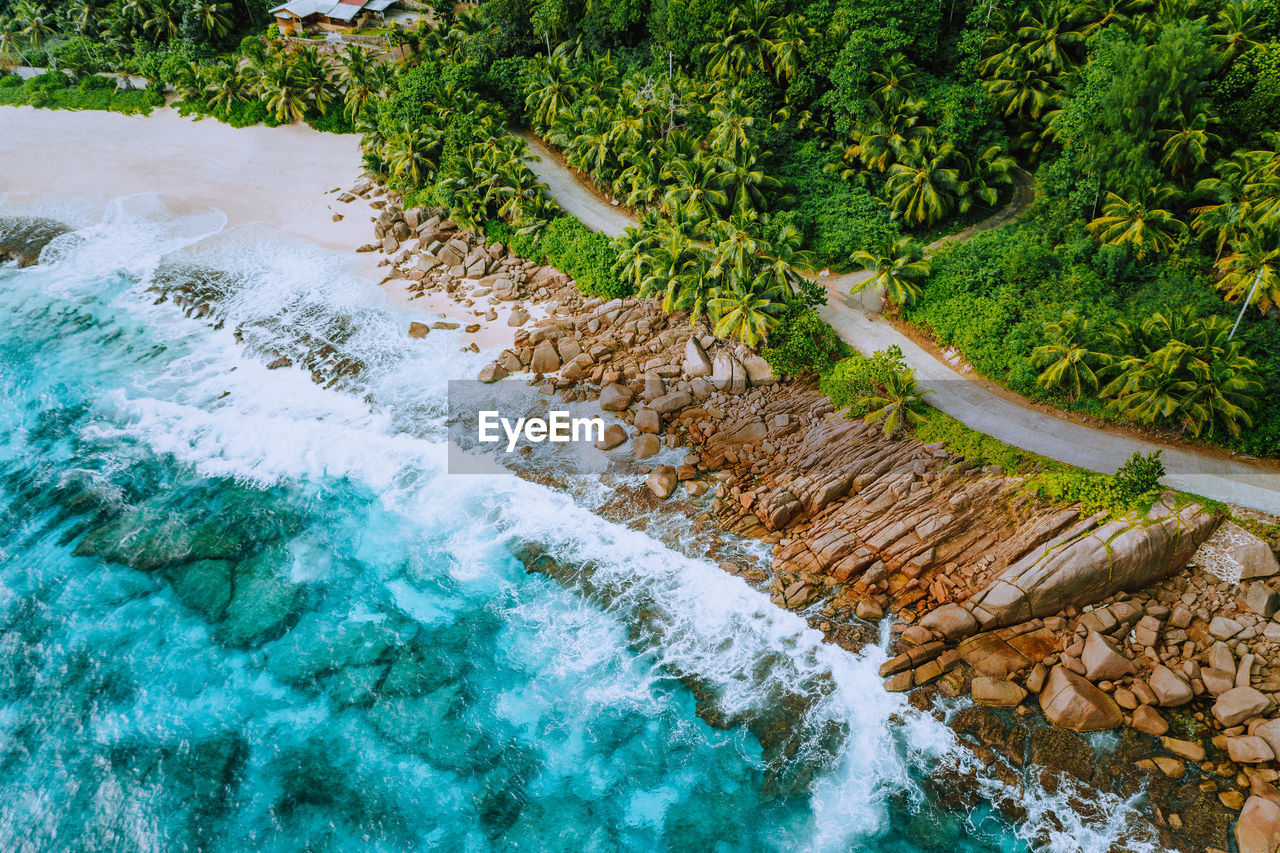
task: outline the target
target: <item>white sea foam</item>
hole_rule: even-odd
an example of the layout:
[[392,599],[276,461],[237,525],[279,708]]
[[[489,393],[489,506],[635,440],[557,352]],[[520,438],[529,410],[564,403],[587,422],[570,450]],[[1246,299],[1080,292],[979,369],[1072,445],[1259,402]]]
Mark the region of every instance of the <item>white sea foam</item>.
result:
[[[924,797],[915,779],[943,763],[978,773],[949,728],[882,689],[876,669],[886,654],[876,645],[855,656],[827,643],[798,616],[773,606],[764,595],[708,562],[677,553],[643,533],[600,519],[569,495],[511,477],[451,477],[445,473],[444,381],[474,374],[480,358],[460,353],[448,334],[417,341],[403,336],[404,318],[375,288],[354,276],[345,264],[305,244],[280,240],[261,225],[221,232],[222,214],[146,194],[111,201],[102,218],[46,250],[70,299],[85,270],[121,269],[139,278],[139,285],[118,307],[142,319],[177,352],[164,373],[114,395],[105,403],[122,415],[110,429],[135,437],[207,474],[260,483],[324,478],[347,479],[368,488],[407,520],[430,519],[450,530],[451,580],[465,586],[503,584],[490,559],[501,543],[537,542],[566,564],[594,566],[593,582],[613,591],[604,611],[585,603],[568,615],[558,609],[556,630],[510,653],[547,675],[549,696],[556,677],[591,671],[605,664],[634,669],[624,626],[642,609],[655,614],[657,644],[645,646],[645,671],[633,678],[602,682],[573,697],[584,720],[596,707],[623,704],[642,710],[653,707],[653,686],[673,672],[693,674],[714,688],[718,709],[728,717],[765,713],[784,696],[807,695],[802,727],[816,736],[794,760],[823,759],[819,734],[834,724],[845,733],[838,754],[810,787],[810,816],[776,839],[779,848],[837,851],[889,831],[888,794],[903,793],[914,803]],[[339,314],[356,327],[340,348],[365,364],[364,396],[318,387],[300,367],[270,370],[234,342],[231,328],[267,317],[284,317],[284,329],[320,334]],[[1134,825],[1132,804],[1101,795],[1103,820],[1082,818],[1061,798],[1044,794],[1033,786],[1018,798],[1029,817],[1015,832],[1053,850],[1155,849]],[[227,316],[222,331],[180,317],[171,305],[151,306],[144,284],[163,256],[233,272],[240,286],[218,306]],[[628,812],[637,826],[654,823],[674,797],[670,790],[634,792]],[[514,602],[506,617],[542,624],[554,618],[539,601]],[[411,584],[397,578],[390,589],[404,610],[429,623]],[[497,706],[511,722],[532,724],[527,696],[509,696]],[[1008,795],[995,780],[983,781],[991,800]],[[580,495],[589,507],[600,496]]]

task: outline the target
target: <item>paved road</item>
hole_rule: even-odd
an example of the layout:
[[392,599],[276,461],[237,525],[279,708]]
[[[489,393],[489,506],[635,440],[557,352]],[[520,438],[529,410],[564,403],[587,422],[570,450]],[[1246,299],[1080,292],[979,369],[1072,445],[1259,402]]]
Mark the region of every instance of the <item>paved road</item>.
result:
[[531,153],[541,159],[528,165],[548,187],[550,195],[558,202],[563,209],[571,213],[590,228],[612,237],[618,236],[635,222],[625,212],[612,206],[586,187],[537,139],[530,134],[520,133],[521,137],[527,142]]
[[[840,276],[821,277],[831,293],[829,304],[819,311],[850,345],[867,354],[894,345],[900,347],[920,386],[931,391],[930,404],[974,429],[1032,453],[1094,471],[1112,473],[1135,451],[1147,453],[1160,448],[1167,472],[1166,485],[1217,500],[1280,514],[1280,472],[1245,462],[1165,446],[1093,428],[1013,403],[962,375],[885,322],[867,314],[879,308],[877,295],[870,293],[847,295],[850,287],[867,276],[865,270]],[[560,205],[593,229],[615,236],[634,221],[585,187],[537,140],[525,135],[533,153],[542,159],[531,165]],[[979,232],[1002,226],[1019,217],[1035,195],[1031,177],[1022,172],[1011,203],[986,220],[927,246],[929,253],[947,243],[965,240]]]

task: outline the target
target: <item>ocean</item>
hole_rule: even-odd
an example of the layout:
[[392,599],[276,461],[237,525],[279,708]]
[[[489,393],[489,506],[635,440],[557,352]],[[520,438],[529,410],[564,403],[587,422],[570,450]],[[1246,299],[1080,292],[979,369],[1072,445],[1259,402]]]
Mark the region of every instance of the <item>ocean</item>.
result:
[[[446,382],[472,378],[494,354],[464,352],[457,332],[407,338],[408,315],[337,256],[258,224],[227,229],[221,212],[153,194],[110,198],[4,197],[0,217],[49,216],[75,229],[49,243],[36,267],[0,266],[0,850],[973,851],[1159,849],[1131,803],[1076,789],[1067,780],[1046,794],[1032,768],[1013,788],[989,775],[944,723],[879,685],[884,643],[849,654],[708,557],[706,545],[677,517],[625,524],[598,510],[610,498],[596,471],[550,472],[556,486],[510,476],[447,473]],[[744,560],[766,556],[759,544],[727,542]],[[267,369],[282,354],[293,366]]]

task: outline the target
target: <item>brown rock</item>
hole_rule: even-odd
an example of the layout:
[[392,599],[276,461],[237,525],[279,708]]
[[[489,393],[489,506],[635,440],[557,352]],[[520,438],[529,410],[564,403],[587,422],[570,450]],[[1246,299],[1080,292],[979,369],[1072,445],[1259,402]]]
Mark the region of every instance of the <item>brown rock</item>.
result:
[[1254,716],[1260,714],[1267,709],[1269,702],[1265,695],[1252,687],[1236,687],[1227,691],[1217,698],[1212,710],[1214,717],[1225,727],[1237,725]]
[[1078,607],[1099,601],[1116,591],[1141,589],[1183,567],[1216,526],[1216,519],[1194,503],[1179,508],[1172,493],[1165,494],[1144,517],[1132,517],[1103,522],[1088,532],[1052,548],[1034,548],[968,600],[983,629],[1019,623],[1031,618],[1052,616],[1071,604]]
[[594,446],[602,450],[609,450],[623,443],[627,437],[626,431],[619,424],[612,424],[607,426],[604,432],[603,438],[595,442]]
[[920,625],[941,635],[945,640],[952,641],[970,635],[977,630],[977,621],[969,611],[959,604],[949,603],[936,608],[920,620]]
[[1225,543],[1224,549],[1227,555],[1241,566],[1241,580],[1273,576],[1280,573],[1280,565],[1275,554],[1267,543],[1248,531],[1231,522],[1226,522],[1215,541],[1222,539]]
[[911,689],[914,685],[913,671],[909,670],[905,670],[894,675],[886,679],[883,684],[884,689],[888,692],[905,692]]
[[1203,747],[1197,743],[1165,736],[1160,738],[1162,745],[1171,752],[1186,760],[1198,763],[1205,761],[1206,753]]
[[1132,721],[1132,728],[1152,735],[1159,736],[1164,734],[1169,730],[1169,725],[1155,708],[1150,705],[1141,705],[1133,712]]
[[678,482],[676,472],[673,466],[664,465],[657,468],[647,478],[646,483],[652,492],[659,498],[664,500],[672,494]]
[[973,700],[976,704],[995,707],[1014,707],[1020,704],[1027,695],[1027,691],[1011,681],[983,676],[978,676],[973,679],[971,693]]
[[661,448],[660,442],[656,436],[642,433],[636,436],[633,442],[633,457],[638,460],[648,458],[657,454]]
[[637,410],[635,416],[634,425],[640,432],[644,433],[655,434],[659,432],[661,427],[661,420],[659,414],[651,408],[643,407]]
[[1058,664],[1051,670],[1047,681],[1040,695],[1041,706],[1046,716],[1054,726],[1083,732],[1115,728],[1123,723],[1123,714],[1112,698],[1082,677]]
[[690,395],[684,391],[676,391],[655,398],[650,402],[650,407],[659,414],[669,414],[677,411],[689,405],[692,401]]
[[548,340],[543,340],[535,346],[530,366],[531,372],[547,374],[557,372],[561,365],[560,357],[554,345]]
[[1189,684],[1180,676],[1164,665],[1156,665],[1149,680],[1150,689],[1155,693],[1161,707],[1175,707],[1185,704],[1191,700],[1194,694]]
[[880,605],[873,600],[869,599],[862,599],[858,601],[856,609],[856,614],[858,618],[866,620],[878,620],[883,618],[883,610]]
[[497,363],[490,363],[480,370],[477,378],[480,382],[487,383],[495,382],[505,378],[509,375],[505,368],[501,365]]
[[1130,660],[1117,652],[1107,638],[1095,631],[1091,631],[1087,636],[1081,656],[1081,660],[1086,670],[1085,677],[1092,681],[1107,680],[1113,681],[1134,672],[1134,665]]
[[1280,803],[1258,796],[1251,796],[1245,803],[1235,826],[1234,833],[1240,853],[1277,853],[1280,849]]
[[1227,751],[1231,760],[1241,764],[1256,764],[1273,760],[1276,756],[1266,740],[1257,736],[1243,735],[1245,736],[1227,737]]
[[1257,726],[1252,733],[1257,736],[1263,738],[1268,744],[1276,755],[1280,757],[1280,719],[1271,719]]
[[602,388],[599,400],[600,408],[605,411],[623,411],[630,405],[633,395],[630,389],[617,383],[611,383]]
[[426,324],[414,321],[410,323],[408,334],[410,338],[420,339],[426,337],[431,328]]

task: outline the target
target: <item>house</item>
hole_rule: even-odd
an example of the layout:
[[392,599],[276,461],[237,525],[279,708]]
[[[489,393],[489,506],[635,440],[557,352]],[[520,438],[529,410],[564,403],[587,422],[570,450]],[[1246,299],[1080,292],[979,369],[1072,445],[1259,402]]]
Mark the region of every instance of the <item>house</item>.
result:
[[399,0],[292,0],[270,10],[282,34],[299,34],[308,30],[320,30],[334,32],[350,31],[363,19],[380,20],[387,9],[396,4]]

